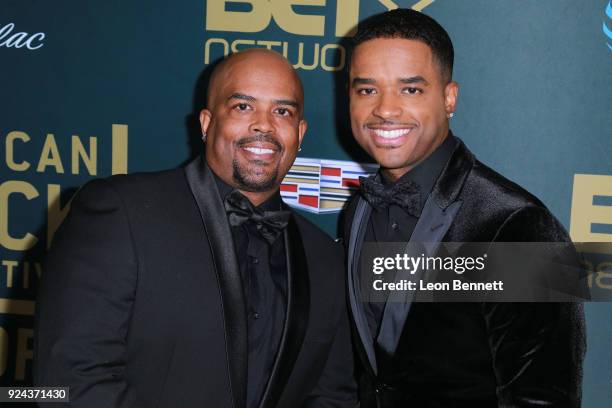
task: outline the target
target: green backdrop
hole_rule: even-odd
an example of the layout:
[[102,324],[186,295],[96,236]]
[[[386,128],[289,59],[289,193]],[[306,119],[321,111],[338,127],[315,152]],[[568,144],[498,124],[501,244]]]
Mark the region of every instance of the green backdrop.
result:
[[[37,286],[48,241],[65,214],[70,197],[83,182],[115,173],[156,170],[178,166],[201,151],[195,114],[203,107],[203,95],[210,65],[227,53],[252,46],[269,47],[283,53],[296,65],[306,88],[306,117],[310,125],[299,157],[363,162],[368,160],[354,144],[347,124],[343,71],[345,37],[359,20],[392,7],[418,7],[438,20],[450,32],[456,50],[455,79],[461,84],[459,105],[451,126],[481,160],[539,196],[578,241],[612,241],[612,7],[609,0],[432,0],[244,0],[123,1],[64,0],[60,1],[4,0],[0,6],[0,198],[0,385],[27,385],[31,382],[33,319]],[[607,407],[612,399],[612,304],[587,304],[588,352],[584,367],[584,407]],[[612,256],[608,255],[595,268],[593,285],[612,291]],[[337,214],[306,214],[331,235],[336,235]]]

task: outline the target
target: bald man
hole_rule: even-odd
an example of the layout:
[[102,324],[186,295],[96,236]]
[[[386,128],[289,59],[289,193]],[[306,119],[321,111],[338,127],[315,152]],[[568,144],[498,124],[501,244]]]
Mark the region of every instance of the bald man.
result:
[[352,357],[346,311],[343,278],[342,249],[325,234],[282,203],[278,186],[294,161],[307,127],[303,114],[303,90],[297,74],[282,56],[267,50],[250,50],[229,57],[216,68],[210,80],[207,108],[199,114],[206,155],[177,170],[114,177],[89,183],[78,193],[48,256],[37,307],[35,343],[35,383],[40,386],[70,386],[71,407],[217,407],[351,407],[356,405]]

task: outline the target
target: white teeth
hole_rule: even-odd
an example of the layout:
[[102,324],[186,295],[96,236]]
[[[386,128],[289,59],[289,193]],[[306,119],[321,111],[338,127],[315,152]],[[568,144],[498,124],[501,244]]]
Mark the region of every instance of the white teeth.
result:
[[374,133],[378,136],[384,138],[391,139],[400,137],[406,135],[410,132],[410,129],[401,129],[391,130],[373,129]]
[[251,147],[247,147],[244,149],[252,153],[260,155],[263,154],[271,154],[275,152],[271,149],[263,148]]

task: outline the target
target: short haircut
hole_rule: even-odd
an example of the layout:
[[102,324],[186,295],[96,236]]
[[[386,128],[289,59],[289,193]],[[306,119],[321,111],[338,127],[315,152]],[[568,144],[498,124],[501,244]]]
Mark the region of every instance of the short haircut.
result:
[[451,39],[445,29],[431,17],[411,9],[397,9],[371,16],[359,24],[358,31],[352,40],[351,49],[354,53],[355,48],[366,41],[381,38],[397,38],[420,41],[426,44],[431,50],[434,57],[438,62],[442,78],[447,82],[451,81],[454,61],[454,50]]

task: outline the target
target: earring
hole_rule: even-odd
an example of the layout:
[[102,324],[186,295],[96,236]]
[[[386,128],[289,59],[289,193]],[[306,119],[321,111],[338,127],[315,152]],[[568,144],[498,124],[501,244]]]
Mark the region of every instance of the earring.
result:
[[298,147],[298,152],[301,152],[302,150],[301,146]]
[[454,112],[452,112],[447,115],[447,116],[449,119],[454,117]]
[[205,132],[203,132],[202,135],[201,139],[205,142],[207,137],[207,133]]

